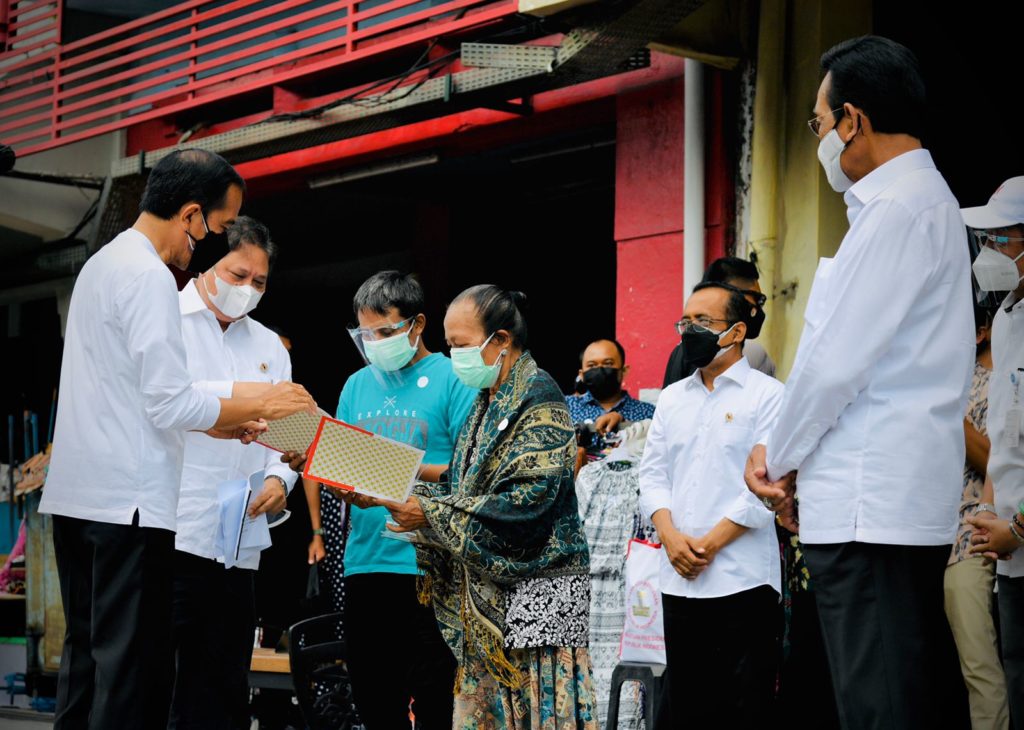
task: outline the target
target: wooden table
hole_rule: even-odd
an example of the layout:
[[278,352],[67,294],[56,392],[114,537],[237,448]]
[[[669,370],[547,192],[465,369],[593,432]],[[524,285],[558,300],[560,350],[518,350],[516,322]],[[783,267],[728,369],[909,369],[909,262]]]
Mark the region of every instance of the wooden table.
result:
[[272,648],[255,648],[253,652],[249,675],[249,687],[271,689],[294,690],[290,671],[289,657],[287,653],[278,653]]

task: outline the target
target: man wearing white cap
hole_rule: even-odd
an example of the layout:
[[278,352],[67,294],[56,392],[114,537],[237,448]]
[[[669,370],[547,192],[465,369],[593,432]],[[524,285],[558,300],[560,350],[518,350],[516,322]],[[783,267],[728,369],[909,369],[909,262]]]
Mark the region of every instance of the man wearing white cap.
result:
[[972,551],[1000,561],[997,567],[999,613],[1003,659],[1012,722],[1016,730],[1024,730],[1024,559],[1024,551],[1013,560],[1007,559],[1024,544],[1024,444],[1021,437],[1022,421],[1021,381],[1024,377],[1024,176],[1009,179],[993,194],[987,205],[962,210],[964,221],[974,232],[982,247],[972,267],[980,290],[1009,292],[998,309],[993,322],[991,340],[993,366],[989,388],[988,431],[991,443],[986,479],[982,497],[983,503],[995,503],[995,512],[979,510],[969,521],[975,526]]

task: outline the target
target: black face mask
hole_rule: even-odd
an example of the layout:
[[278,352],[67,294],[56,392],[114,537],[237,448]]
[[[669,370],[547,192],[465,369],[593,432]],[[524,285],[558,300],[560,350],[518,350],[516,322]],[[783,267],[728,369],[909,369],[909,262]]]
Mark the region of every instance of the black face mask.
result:
[[612,367],[595,367],[585,371],[582,376],[584,385],[593,397],[599,400],[610,398],[620,390],[619,369]]
[[712,362],[720,350],[719,339],[724,333],[715,333],[709,330],[697,329],[688,327],[681,336],[683,360],[687,370],[705,367]]
[[766,317],[764,310],[760,307],[756,307],[755,313],[747,323],[747,329],[746,340],[756,339],[759,335]]

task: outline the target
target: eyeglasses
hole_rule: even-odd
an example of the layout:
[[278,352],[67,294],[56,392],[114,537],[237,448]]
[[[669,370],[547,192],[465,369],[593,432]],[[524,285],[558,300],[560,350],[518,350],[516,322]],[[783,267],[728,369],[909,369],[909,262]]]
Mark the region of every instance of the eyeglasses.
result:
[[[843,111],[843,106],[808,120],[807,124],[811,132],[816,138],[820,138],[820,134],[821,120],[829,114],[835,114]],[[838,123],[840,117],[836,117],[836,122]]]
[[990,234],[984,231],[975,230],[974,234],[980,246],[985,246],[989,241],[994,246],[1004,246],[1012,242],[1019,242],[1024,241],[1024,237],[1015,237]]
[[378,340],[390,337],[411,323],[418,315],[409,318],[396,323],[390,323],[376,327],[351,327],[347,329],[353,338],[358,337],[364,340]]
[[675,323],[675,328],[678,334],[682,335],[687,328],[693,328],[703,330],[711,330],[712,323],[719,322],[729,324],[729,320],[723,319],[717,319],[706,317],[699,317],[692,319],[685,317]]
[[753,298],[754,302],[758,307],[763,308],[767,301],[767,295],[761,292],[754,290],[741,290],[744,295]]

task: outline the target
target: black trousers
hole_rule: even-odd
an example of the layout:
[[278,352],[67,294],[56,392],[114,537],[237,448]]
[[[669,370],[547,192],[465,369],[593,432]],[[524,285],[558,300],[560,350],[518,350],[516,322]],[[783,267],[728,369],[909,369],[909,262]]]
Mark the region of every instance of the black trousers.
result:
[[148,730],[165,727],[174,673],[170,638],[171,616],[171,568],[174,539],[172,531],[139,527],[135,525],[117,525],[59,516],[53,517],[53,537],[66,626],[66,632],[57,688],[56,730]]
[[779,623],[779,595],[767,585],[717,598],[686,598],[663,594],[667,673],[672,728],[733,727],[762,727],[770,708],[778,663],[777,638]]
[[788,655],[784,656],[779,675],[779,688],[774,715],[775,721],[773,727],[789,730],[838,730],[839,724],[830,672],[814,592],[799,590],[790,593],[791,605]]
[[960,728],[967,710],[952,637],[944,611],[943,577],[951,546],[903,546],[852,542],[824,545],[804,545],[805,557],[813,583],[842,729],[902,730],[929,727]]
[[[1012,725],[1015,730],[1024,730],[1024,577],[1012,578],[1000,575],[997,579],[998,583],[998,598],[1002,656],[1007,685],[1007,691]],[[1024,559],[1024,555],[1014,555],[1014,560]]]
[[173,635],[176,670],[170,720],[166,725],[171,730],[248,730],[250,724],[248,674],[253,649],[255,625],[254,588],[255,571],[241,568],[226,569],[222,563],[180,551],[174,551]]
[[[354,699],[360,718],[368,730],[408,730],[410,705],[422,730],[451,730],[453,717],[455,658],[441,634],[431,608],[420,605],[417,598],[415,575],[375,573],[345,577],[345,627],[348,662]],[[368,626],[388,626],[393,628],[366,630]]]

